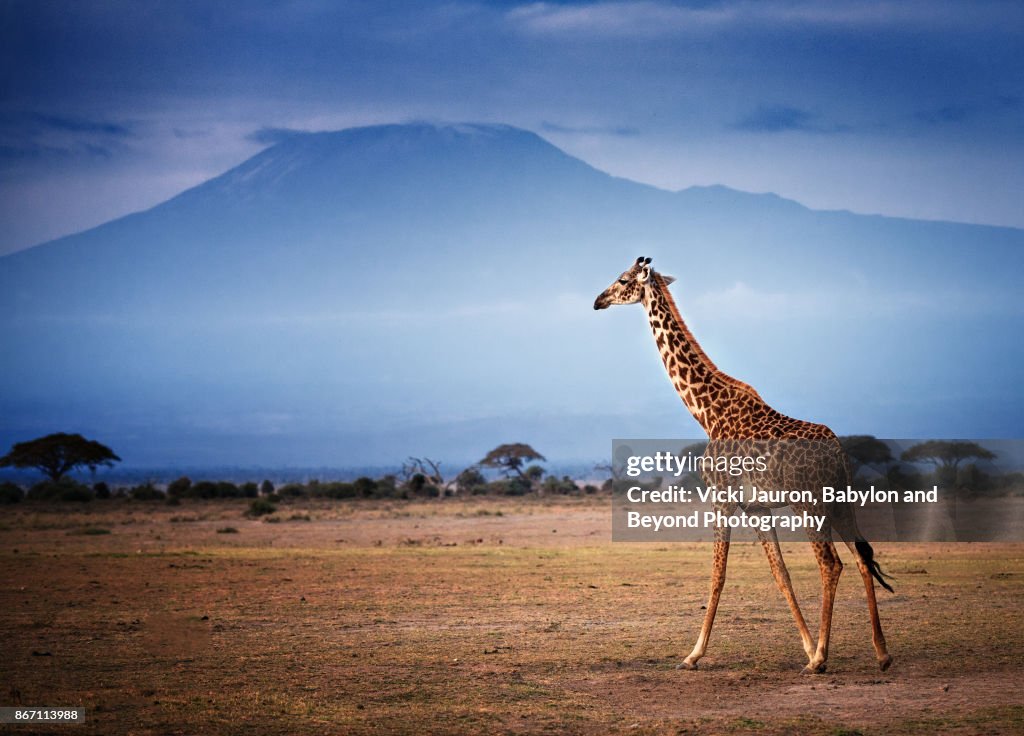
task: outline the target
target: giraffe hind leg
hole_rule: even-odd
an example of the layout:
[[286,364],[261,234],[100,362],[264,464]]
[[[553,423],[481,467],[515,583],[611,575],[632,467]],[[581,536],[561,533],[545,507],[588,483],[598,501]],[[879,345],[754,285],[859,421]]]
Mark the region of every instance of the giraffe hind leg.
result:
[[876,597],[875,579],[891,593],[892,589],[874,558],[874,552],[869,542],[862,536],[858,528],[853,507],[847,504],[834,508],[832,514],[833,526],[853,554],[864,585],[869,615],[872,628],[872,642],[879,668],[885,672],[891,665],[894,659],[888,652],[885,638],[881,626]]
[[817,674],[825,672],[828,654],[834,599],[836,590],[843,566],[839,558],[829,530],[827,533],[809,532],[812,547],[818,562],[822,583],[821,619],[817,647],[811,660],[803,670],[803,674]]
[[[885,671],[892,665],[893,657],[888,653],[885,638],[882,630],[877,606],[872,567],[873,553],[869,544],[860,537],[856,537],[854,541],[846,540],[846,544],[854,554],[865,588],[869,614],[872,627],[872,640],[875,653],[881,671]],[[865,559],[870,552],[870,558]]]

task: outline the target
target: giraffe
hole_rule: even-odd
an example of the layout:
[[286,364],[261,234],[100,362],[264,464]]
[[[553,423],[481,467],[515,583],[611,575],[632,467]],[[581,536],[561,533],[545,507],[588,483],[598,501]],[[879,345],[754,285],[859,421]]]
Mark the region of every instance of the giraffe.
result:
[[[674,278],[655,272],[649,258],[641,257],[594,300],[595,311],[614,305],[641,303],[647,312],[654,338],[669,377],[685,405],[709,437],[709,455],[747,454],[751,449],[773,441],[777,456],[767,474],[759,477],[761,487],[820,489],[825,485],[844,489],[850,482],[850,463],[835,434],[827,426],[787,417],[768,405],[751,386],[722,372],[706,355],[683,320],[668,289]],[[873,550],[857,529],[852,504],[784,503],[753,506],[724,502],[715,504],[715,510],[727,517],[741,508],[748,514],[771,514],[771,509],[789,505],[795,513],[826,513],[826,522],[820,531],[809,526],[807,533],[820,570],[822,587],[821,615],[817,643],[813,639],[798,604],[774,527],[757,531],[775,581],[793,615],[808,661],[802,673],[817,674],[826,671],[835,590],[843,567],[830,533],[834,527],[852,552],[865,587],[876,659],[882,672],[888,669],[894,660],[888,652],[877,609],[874,580],[892,592],[873,556]],[[711,589],[702,626],[694,648],[678,668],[695,670],[705,653],[725,580],[731,528],[720,524],[715,527]],[[722,488],[735,481],[726,475],[704,471],[704,483]]]

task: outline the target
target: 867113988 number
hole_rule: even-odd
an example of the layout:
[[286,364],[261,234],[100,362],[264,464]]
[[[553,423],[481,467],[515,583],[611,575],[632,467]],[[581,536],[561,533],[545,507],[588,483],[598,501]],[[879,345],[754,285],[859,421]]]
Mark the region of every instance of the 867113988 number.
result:
[[74,722],[79,723],[84,721],[85,708],[61,707],[0,707],[0,723],[8,723]]

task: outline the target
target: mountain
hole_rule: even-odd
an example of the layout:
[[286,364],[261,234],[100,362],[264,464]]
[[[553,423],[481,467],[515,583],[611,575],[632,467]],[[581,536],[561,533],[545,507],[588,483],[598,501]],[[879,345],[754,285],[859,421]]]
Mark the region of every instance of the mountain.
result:
[[5,346],[0,384],[0,446],[50,431],[80,431],[108,443],[131,464],[356,465],[399,462],[411,453],[471,462],[502,441],[529,441],[550,457],[601,460],[614,436],[699,436],[665,377],[639,307],[593,313],[592,299],[638,255],[653,256],[657,268],[678,278],[672,290],[691,327],[720,367],[750,383],[785,413],[830,423],[837,431],[893,436],[1022,436],[1024,400],[1017,385],[1022,315],[1017,296],[1024,257],[1024,230],[814,211],[778,197],[710,187],[669,192],[602,173],[529,132],[501,125],[388,125],[291,136],[238,166],[156,207],[0,259],[0,343]]

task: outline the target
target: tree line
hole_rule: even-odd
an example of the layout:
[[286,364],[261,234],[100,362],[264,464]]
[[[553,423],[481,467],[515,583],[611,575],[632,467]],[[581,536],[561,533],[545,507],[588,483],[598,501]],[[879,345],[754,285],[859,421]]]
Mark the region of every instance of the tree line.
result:
[[[409,457],[398,473],[373,478],[364,476],[351,481],[325,481],[291,482],[277,487],[270,481],[237,483],[179,477],[160,490],[152,481],[113,490],[103,481],[88,485],[70,477],[75,470],[111,467],[121,460],[111,448],[77,434],[57,433],[14,445],[0,460],[0,466],[37,470],[46,478],[26,489],[10,481],[0,483],[0,503],[14,503],[24,499],[44,501],[86,501],[119,497],[180,503],[182,499],[265,498],[272,502],[305,497],[335,499],[386,498],[404,499],[486,494],[513,496],[595,493],[613,487],[610,477],[603,486],[581,485],[567,475],[560,478],[545,471],[540,464],[547,459],[526,443],[501,444],[475,463],[446,480],[440,463],[426,457]],[[980,494],[1003,494],[1024,489],[1024,473],[995,474],[984,467],[997,456],[982,445],[968,441],[931,440],[915,444],[895,457],[889,445],[871,435],[852,435],[839,438],[851,462],[855,484],[866,484],[880,478],[897,487],[920,487],[933,483],[967,497]],[[690,452],[703,452],[704,442],[685,449]],[[597,471],[609,472],[611,466],[598,466]],[[930,472],[917,470],[918,466],[928,467]]]
[[36,470],[46,478],[26,489],[10,481],[0,483],[0,503],[14,503],[24,499],[43,501],[85,501],[122,497],[138,500],[164,500],[175,504],[184,499],[243,498],[265,498],[272,502],[303,497],[338,499],[378,498],[424,498],[466,494],[527,495],[593,493],[599,490],[596,486],[581,486],[568,476],[558,477],[548,473],[537,462],[546,462],[544,456],[525,443],[501,444],[479,461],[446,481],[439,462],[426,457],[409,457],[398,473],[375,478],[361,477],[351,481],[328,481],[312,480],[305,483],[287,483],[277,487],[269,480],[238,484],[227,481],[193,480],[185,475],[175,479],[162,490],[151,482],[113,489],[103,480],[88,485],[72,477],[73,471],[112,466],[121,460],[111,448],[77,434],[58,433],[14,445],[0,460],[0,466]]

